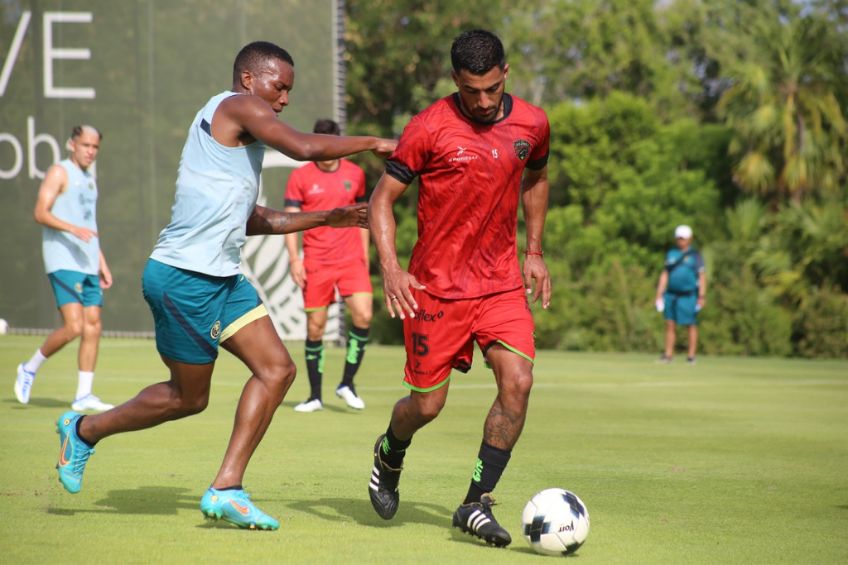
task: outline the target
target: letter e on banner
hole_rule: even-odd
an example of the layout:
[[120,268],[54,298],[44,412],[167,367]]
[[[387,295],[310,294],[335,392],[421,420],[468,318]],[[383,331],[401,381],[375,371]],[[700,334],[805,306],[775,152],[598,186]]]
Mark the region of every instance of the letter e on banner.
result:
[[59,87],[54,85],[53,61],[57,59],[90,60],[91,54],[90,50],[86,48],[55,48],[53,41],[53,23],[91,23],[93,19],[92,12],[45,12],[43,18],[44,35],[43,44],[44,59],[43,64],[44,94],[45,98],[95,99],[95,89],[88,87]]

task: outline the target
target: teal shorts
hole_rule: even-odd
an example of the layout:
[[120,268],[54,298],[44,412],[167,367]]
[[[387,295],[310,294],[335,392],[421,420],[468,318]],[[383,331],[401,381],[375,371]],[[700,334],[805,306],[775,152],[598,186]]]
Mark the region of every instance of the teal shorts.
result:
[[95,306],[102,307],[103,301],[103,292],[100,286],[99,276],[70,270],[59,270],[48,274],[58,309],[67,303],[81,303],[84,307]]
[[157,350],[166,358],[190,364],[209,364],[217,358],[219,345],[249,323],[265,316],[267,312],[256,291],[243,275],[217,277],[182,269],[149,258],[144,271],[142,281],[143,295],[151,309],[154,319]]
[[676,294],[668,292],[664,293],[664,300],[665,304],[664,311],[664,318],[675,322],[676,324],[688,326],[697,324],[697,291],[689,294]]

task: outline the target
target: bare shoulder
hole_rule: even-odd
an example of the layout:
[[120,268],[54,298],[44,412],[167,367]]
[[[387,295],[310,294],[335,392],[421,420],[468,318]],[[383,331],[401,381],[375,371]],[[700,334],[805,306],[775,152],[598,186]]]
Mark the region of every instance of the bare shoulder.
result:
[[218,110],[222,115],[231,119],[237,122],[242,122],[245,118],[262,117],[266,115],[274,117],[274,112],[270,105],[260,97],[250,94],[237,94],[227,98],[220,103]]
[[38,195],[38,202],[37,206],[46,204],[48,208],[51,207],[55,199],[67,189],[68,183],[68,174],[65,168],[57,162],[48,169],[40,185]]
[[269,104],[257,96],[246,94],[238,94],[229,97],[222,101],[216,110],[212,124],[212,135],[219,142],[227,146],[239,146],[251,143],[257,138],[250,132],[255,130],[257,124],[269,119],[276,121],[275,115]]
[[49,168],[46,173],[42,185],[51,185],[63,189],[67,183],[68,175],[66,168],[57,162]]

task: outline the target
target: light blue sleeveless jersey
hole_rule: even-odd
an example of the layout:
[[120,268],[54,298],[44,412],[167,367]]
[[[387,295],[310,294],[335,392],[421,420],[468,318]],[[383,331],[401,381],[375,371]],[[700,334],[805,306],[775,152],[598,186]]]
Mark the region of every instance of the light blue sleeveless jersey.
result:
[[[99,272],[99,240],[96,236],[86,242],[68,232],[43,226],[43,255],[46,273],[50,274],[59,270],[70,270],[97,276]],[[66,190],[58,195],[51,209],[51,213],[61,220],[96,232],[96,204],[98,193],[95,177],[88,171],[83,171],[69,159],[57,163],[67,171],[68,180]]]
[[237,93],[226,91],[211,98],[196,116],[189,129],[180,162],[176,184],[176,198],[172,210],[172,219],[161,233],[151,256],[155,260],[168,265],[213,276],[231,276],[239,273],[240,252],[246,238],[246,222],[253,210],[257,200],[265,145],[258,141],[244,147],[227,147],[216,141],[211,134],[211,125],[216,109],[222,101]]

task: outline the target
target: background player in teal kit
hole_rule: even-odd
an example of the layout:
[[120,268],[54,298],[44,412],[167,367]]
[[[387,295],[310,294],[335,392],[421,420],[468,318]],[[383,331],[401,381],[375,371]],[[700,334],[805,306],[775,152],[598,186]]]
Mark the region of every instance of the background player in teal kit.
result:
[[[317,228],[303,233],[303,259],[298,252],[297,234],[285,235],[292,278],[302,290],[307,319],[307,338],[305,344],[305,355],[310,387],[310,397],[293,408],[299,412],[308,413],[323,409],[322,390],[324,351],[322,341],[328,317],[328,308],[335,300],[336,289],[342,297],[351,315],[352,327],[348,333],[347,350],[342,378],[336,389],[337,396],[343,398],[349,407],[360,410],[365,408],[365,402],[357,395],[353,380],[362,362],[368,338],[372,311],[372,288],[368,269],[369,235],[367,229],[349,228],[340,230]],[[291,173],[286,187],[285,210],[290,212],[317,210],[365,202],[365,173],[360,167],[345,158],[306,164]],[[336,135],[340,135],[340,126],[332,120],[320,119],[315,124],[312,132]]]
[[81,337],[78,355],[78,383],[75,398],[71,405],[74,410],[106,410],[113,407],[92,394],[92,387],[101,331],[101,309],[103,302],[103,290],[112,286],[112,276],[100,246],[96,220],[96,206],[98,191],[93,168],[103,136],[94,126],[82,125],[73,127],[67,146],[70,156],[49,169],[40,187],[34,214],[36,221],[43,225],[43,257],[47,274],[52,286],[57,306],[63,319],[63,325],[51,333],[28,361],[18,365],[14,390],[17,400],[26,405],[29,401],[32,387],[38,370],[47,359],[77,337]]
[[665,260],[665,266],[659,278],[655,299],[658,310],[663,311],[666,322],[665,329],[665,344],[664,351],[660,358],[660,362],[671,362],[676,339],[676,324],[688,326],[688,351],[687,360],[690,364],[695,362],[698,338],[697,315],[706,303],[706,277],[703,259],[698,251],[691,246],[693,233],[688,225],[680,225],[675,230],[676,247],[668,251]]
[[112,434],[142,429],[201,412],[208,404],[210,383],[219,344],[242,361],[251,372],[238,403],[233,431],[219,471],[199,506],[204,516],[228,521],[244,528],[277,529],[280,522],[258,509],[241,486],[246,467],[295,376],[295,367],[255,290],[239,272],[240,252],[247,235],[287,233],[325,225],[339,227],[366,225],[364,205],[318,212],[286,213],[256,205],[265,145],[298,160],[332,159],[368,149],[384,155],[392,150],[396,142],[372,137],[342,137],[300,133],[276,118],[287,104],[294,82],[294,61],[284,49],[265,41],[245,45],[234,61],[232,89],[213,96],[197,114],[190,126],[180,162],[171,221],[161,233],[142,277],[143,293],[154,315],[157,348],[170,373],[170,380],[145,387],[135,398],[105,413],[86,417],[68,411],[57,423],[60,434],[59,479],[71,493],[80,491],[83,471],[96,442]]

